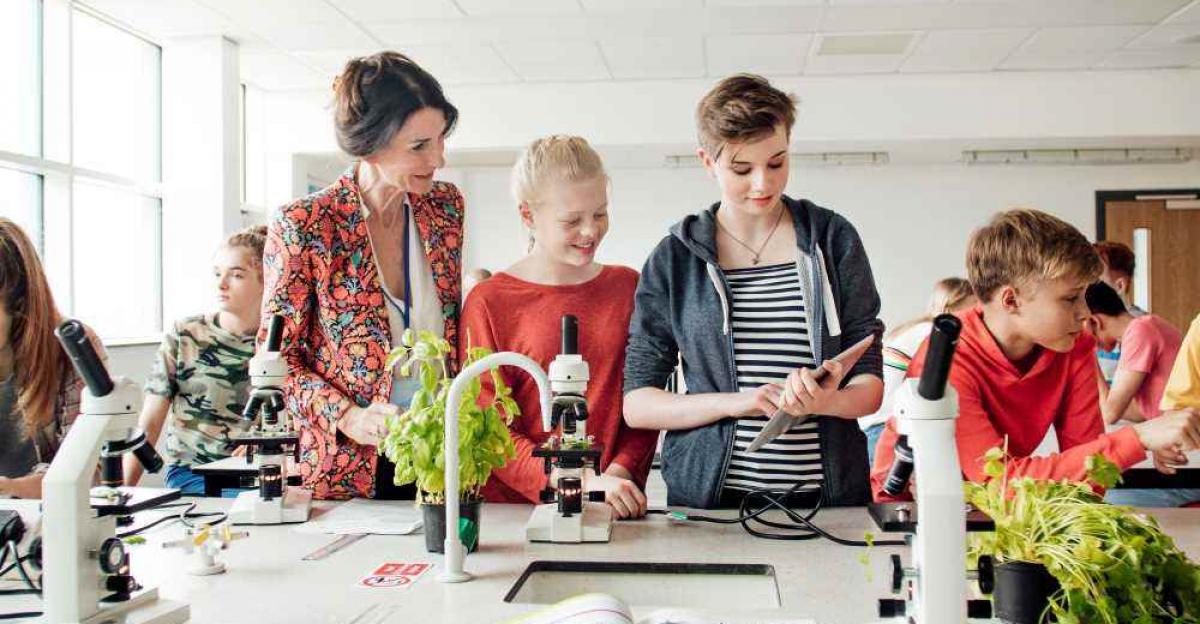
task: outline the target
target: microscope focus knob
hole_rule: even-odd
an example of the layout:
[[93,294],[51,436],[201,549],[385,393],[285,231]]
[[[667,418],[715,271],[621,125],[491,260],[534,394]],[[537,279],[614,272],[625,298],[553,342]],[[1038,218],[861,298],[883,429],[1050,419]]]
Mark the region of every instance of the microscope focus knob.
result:
[[125,551],[124,544],[119,538],[113,537],[109,537],[102,544],[98,552],[99,567],[105,574],[118,574],[123,568],[125,561]]
[[906,602],[902,599],[879,599],[878,608],[879,617],[884,619],[901,617],[905,615],[906,609]]
[[977,565],[977,581],[979,589],[983,594],[988,595],[993,594],[995,580],[994,569],[994,562],[991,556],[985,555],[981,555],[978,560]]
[[905,575],[905,571],[902,564],[901,558],[899,554],[892,554],[890,558],[892,566],[892,575],[891,582],[892,592],[897,594],[901,592]]
[[992,618],[993,611],[991,601],[984,599],[970,599],[967,603],[967,615],[969,619],[982,619],[987,620]]

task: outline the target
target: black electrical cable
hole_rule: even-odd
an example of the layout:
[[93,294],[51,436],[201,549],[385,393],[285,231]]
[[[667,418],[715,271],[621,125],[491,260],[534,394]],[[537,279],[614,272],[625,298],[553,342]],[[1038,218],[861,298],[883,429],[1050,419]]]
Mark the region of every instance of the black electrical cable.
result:
[[44,613],[40,611],[35,611],[31,612],[0,613],[0,620],[19,619],[41,617]]
[[[646,513],[665,514],[676,519],[719,524],[740,524],[747,533],[758,538],[791,541],[800,541],[824,538],[840,545],[860,547],[875,546],[905,546],[907,542],[900,540],[882,540],[869,542],[842,538],[825,531],[815,524],[813,520],[821,508],[821,485],[808,481],[800,481],[787,490],[763,489],[749,490],[743,498],[736,517],[724,518],[663,510],[650,510]],[[816,486],[817,502],[811,509],[801,514],[786,503],[788,497],[798,493],[807,486]],[[792,523],[776,522],[762,517],[767,511],[780,510],[790,519]],[[763,531],[753,527],[754,523],[784,532]]]
[[191,513],[198,503],[178,503],[156,507],[151,510],[179,507],[185,507],[178,515],[167,515],[140,527],[115,535],[122,539],[138,535],[152,528],[168,522],[179,521],[190,528],[194,526],[188,519],[210,518],[219,515],[221,519],[208,522],[207,524],[216,524],[224,520],[228,516],[223,512],[213,512]]
[[32,592],[41,595],[41,589],[32,579],[26,570],[23,564],[24,558],[20,556],[15,542],[9,540],[4,547],[6,551],[12,555],[13,561],[10,565],[0,572],[0,576],[6,573],[15,566],[23,581]]

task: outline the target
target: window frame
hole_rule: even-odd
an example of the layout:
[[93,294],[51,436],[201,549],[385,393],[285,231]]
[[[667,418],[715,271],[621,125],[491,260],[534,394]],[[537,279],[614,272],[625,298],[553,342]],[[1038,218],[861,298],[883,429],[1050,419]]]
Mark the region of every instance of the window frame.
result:
[[[0,167],[38,176],[36,216],[38,229],[34,242],[45,263],[51,262],[46,253],[49,237],[62,237],[70,257],[53,261],[65,268],[54,273],[67,282],[56,284],[55,295],[60,311],[67,316],[73,316],[77,308],[75,264],[77,251],[74,188],[76,182],[105,186],[154,202],[153,248],[154,266],[154,327],[139,328],[134,335],[106,335],[101,328],[96,328],[108,345],[158,343],[163,327],[164,294],[163,273],[163,195],[162,188],[163,152],[163,104],[162,44],[83,3],[70,0],[34,0],[34,26],[37,30],[34,57],[36,81],[35,93],[39,139],[35,155],[0,150]],[[75,83],[74,67],[75,21],[79,13],[155,47],[156,59],[152,128],[154,152],[154,174],[152,180],[137,180],[120,175],[76,165],[74,161]],[[67,126],[65,158],[47,158],[47,138],[47,128],[52,124]],[[48,203],[50,196],[55,198],[54,210],[63,210],[61,223],[52,234],[47,229]],[[48,102],[47,84],[65,86],[65,109],[62,101]],[[47,63],[47,45],[61,46],[54,53],[61,53],[66,62]],[[55,11],[56,19],[47,19],[47,10]]]

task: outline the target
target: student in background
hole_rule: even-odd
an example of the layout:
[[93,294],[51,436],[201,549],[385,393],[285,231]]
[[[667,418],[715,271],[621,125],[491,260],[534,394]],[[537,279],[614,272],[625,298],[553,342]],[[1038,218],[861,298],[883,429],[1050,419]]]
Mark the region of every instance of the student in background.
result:
[[1200,314],[1192,322],[1178,352],[1166,384],[1160,404],[1160,409],[1165,411],[1195,408],[1200,410]]
[[[740,74],[721,80],[701,101],[696,111],[701,161],[720,192],[719,201],[678,223],[650,254],[638,285],[635,311],[630,325],[625,374],[625,419],[633,427],[667,430],[662,453],[669,504],[698,508],[737,507],[751,490],[801,488],[791,504],[861,505],[870,498],[865,439],[855,419],[877,411],[882,395],[880,301],[865,248],[854,226],[843,216],[809,201],[784,196],[789,176],[789,140],[795,117],[795,100],[758,75]],[[778,407],[795,416],[813,416],[752,453],[747,447]],[[872,334],[876,342],[849,368],[827,360]],[[664,390],[680,358],[688,395]],[[812,376],[819,365],[829,373],[819,382]]]
[[[561,317],[572,314],[579,320],[579,351],[589,366],[587,432],[603,445],[600,477],[589,477],[588,488],[602,490],[618,518],[643,517],[647,507],[644,491],[658,432],[632,429],[622,420],[622,388],[626,338],[638,276],[632,268],[598,263],[595,256],[609,228],[608,179],[599,156],[581,137],[555,135],[537,140],[528,146],[514,167],[511,187],[523,222],[531,235],[527,256],[476,285],[467,298],[462,319],[467,339],[460,343],[460,361],[472,345],[523,353],[546,367],[560,352]],[[518,456],[496,471],[482,491],[487,501],[538,504],[540,491],[548,485],[543,460],[531,454],[552,435],[544,431],[536,384],[526,374],[511,375],[501,370],[522,413],[510,426]]]
[[911,360],[931,332],[933,318],[944,313],[954,314],[974,306],[978,303],[967,280],[955,276],[937,281],[924,315],[901,324],[885,335],[883,352],[884,394],[880,409],[873,414],[857,419],[867,438],[868,462],[873,461],[875,448],[887,420],[892,415],[894,394],[903,382]]
[[1134,423],[1159,416],[1159,404],[1183,336],[1168,322],[1153,314],[1134,317],[1127,309],[1117,291],[1101,280],[1089,286],[1086,292],[1086,302],[1091,313],[1086,322],[1087,329],[1095,337],[1100,348],[1111,351],[1120,348],[1120,358],[1111,388],[1100,379],[1100,406],[1105,422],[1111,424],[1123,419]]
[[1131,316],[1136,317],[1143,316],[1147,312],[1133,304],[1133,277],[1136,265],[1136,257],[1131,248],[1124,244],[1112,241],[1101,241],[1093,244],[1093,246],[1102,263],[1103,269],[1099,279],[1114,289],[1124,302]]
[[[0,216],[0,497],[41,498],[42,479],[70,427],[79,414],[82,382],[54,334],[54,330],[62,321],[36,250],[27,235],[11,220]],[[102,359],[107,358],[103,346],[91,335],[94,348]]]
[[480,283],[492,277],[493,272],[485,268],[477,268],[467,272],[464,277],[463,292],[465,298],[474,287]]
[[[1134,252],[1127,246],[1121,243],[1110,241],[1100,241],[1093,245],[1103,264],[1103,271],[1099,279],[1114,289],[1124,302],[1129,313],[1134,317],[1142,316],[1145,312],[1132,303],[1133,273],[1136,265]],[[1120,358],[1120,344],[1111,348],[1099,347],[1096,352],[1102,376],[1106,383],[1112,384]]]
[[[1200,409],[1200,316],[1196,316],[1183,339],[1168,377],[1159,408],[1162,412],[1161,418],[1183,411]],[[1200,489],[1164,489],[1160,490],[1114,490],[1107,493],[1106,498],[1109,502],[1147,507],[1176,507],[1200,501]],[[1174,474],[1179,466],[1189,464],[1182,447],[1154,454],[1155,468],[1166,474]]]
[[[992,447],[1007,447],[1009,477],[1083,480],[1086,476],[1086,457],[1100,452],[1124,470],[1145,460],[1147,451],[1171,453],[1200,446],[1200,413],[1192,410],[1174,413],[1105,434],[1096,389],[1095,341],[1082,330],[1089,313],[1084,295],[1087,287],[1101,275],[1101,262],[1084,236],[1064,221],[1036,210],[1013,210],[999,214],[970,237],[967,254],[968,277],[982,305],[959,316],[964,322],[949,380],[958,393],[959,409],[956,432],[959,460],[966,479],[984,481],[983,454]],[[894,416],[881,436],[872,473],[872,483],[877,500],[892,499],[881,489],[892,463],[897,436]],[[1031,456],[1053,425],[1061,452],[1046,456]],[[927,343],[914,359],[907,376],[920,377]]]
[[[231,433],[248,431],[251,424],[241,418],[250,388],[248,365],[255,352],[255,336],[259,330],[263,288],[262,258],[266,234],[266,226],[257,226],[235,233],[215,253],[213,268],[217,305],[217,311],[178,319],[164,336],[145,386],[145,398],[139,424],[151,445],[156,444],[170,415],[167,437],[165,485],[187,495],[204,494],[203,477],[192,472],[192,467],[246,452],[245,447],[231,448]],[[126,484],[136,485],[142,475],[142,466],[130,454],[124,458]]]

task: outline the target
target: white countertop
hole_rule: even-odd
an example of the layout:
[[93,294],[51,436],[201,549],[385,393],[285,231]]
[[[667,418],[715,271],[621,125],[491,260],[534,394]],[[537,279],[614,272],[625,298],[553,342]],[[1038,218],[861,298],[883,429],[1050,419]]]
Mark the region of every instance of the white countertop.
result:
[[[193,623],[202,624],[240,622],[292,624],[313,622],[348,624],[370,609],[376,617],[359,619],[355,624],[378,622],[495,622],[535,611],[539,605],[506,603],[502,600],[531,560],[570,560],[771,564],[775,569],[781,603],[780,609],[739,610],[736,596],[729,596],[729,609],[704,613],[708,621],[858,623],[875,621],[877,598],[889,597],[890,553],[901,552],[909,564],[906,548],[873,548],[870,558],[870,572],[858,561],[864,549],[840,546],[823,539],[800,542],[783,542],[753,538],[738,525],[675,522],[661,515],[616,524],[610,544],[528,544],[522,537],[530,506],[489,504],[483,510],[480,551],[467,557],[466,568],[476,579],[465,584],[442,584],[435,578],[442,556],[425,552],[423,535],[369,536],[320,561],[301,561],[301,557],[333,540],[335,536],[298,532],[289,526],[246,527],[252,535],[221,554],[229,569],[225,574],[203,577],[186,574],[187,558],[181,551],[161,549],[161,541],[179,538],[183,531],[177,523],[147,534],[147,543],[133,548],[133,573],[143,584],[157,586],[164,597],[190,603]],[[401,589],[365,589],[355,585],[383,562],[432,562],[435,567],[410,587]],[[1200,556],[1199,511],[1183,509],[1155,510],[1163,526],[1192,557]],[[822,528],[844,538],[861,539],[865,531],[874,528],[865,508],[823,509],[815,519]],[[0,612],[22,610],[32,605],[0,597]],[[226,508],[228,500],[200,499],[202,509]],[[313,514],[321,513],[339,503],[317,502]],[[656,609],[634,607],[635,616],[642,617]]]

